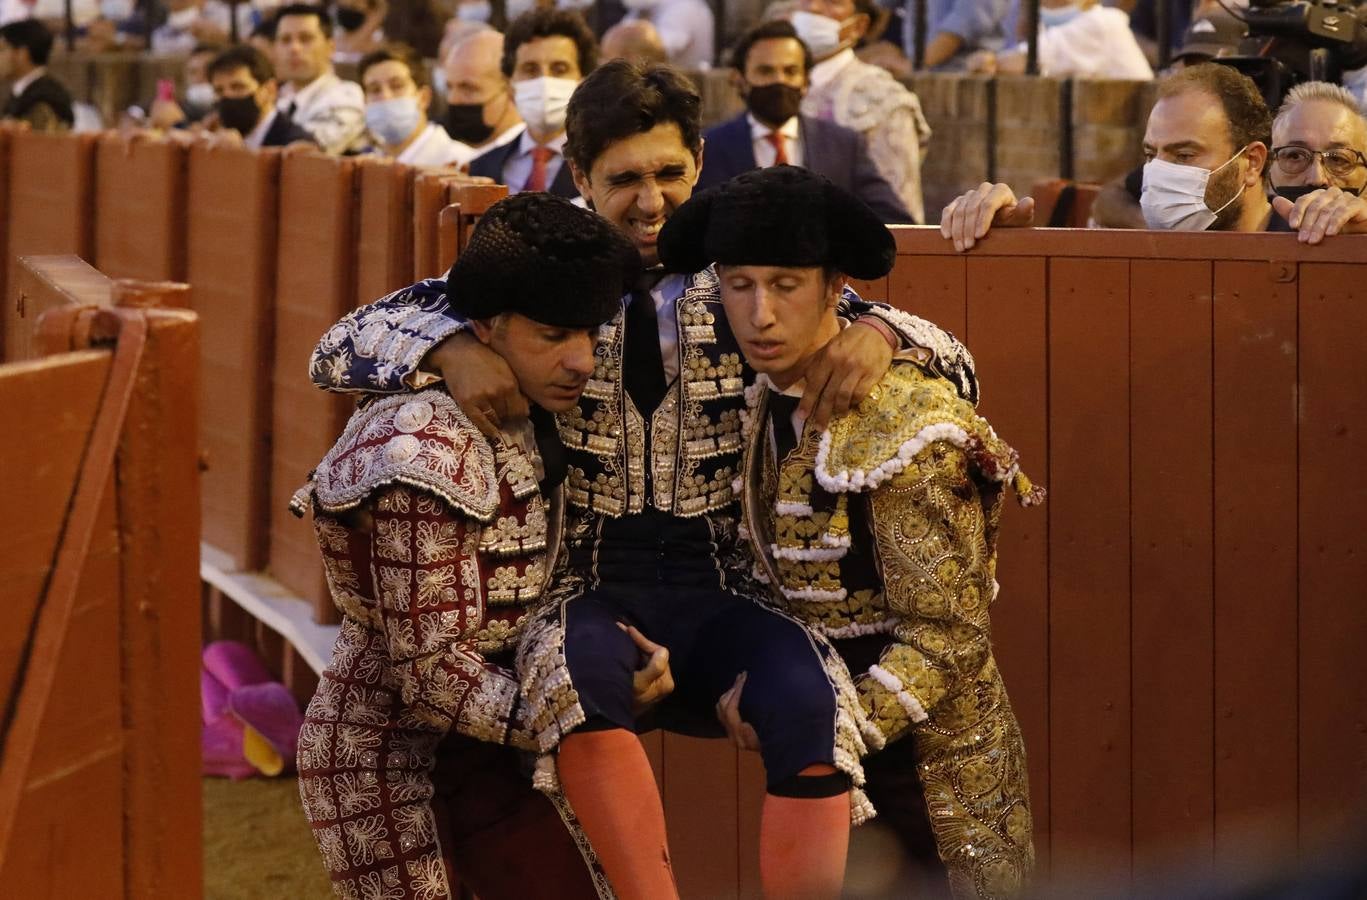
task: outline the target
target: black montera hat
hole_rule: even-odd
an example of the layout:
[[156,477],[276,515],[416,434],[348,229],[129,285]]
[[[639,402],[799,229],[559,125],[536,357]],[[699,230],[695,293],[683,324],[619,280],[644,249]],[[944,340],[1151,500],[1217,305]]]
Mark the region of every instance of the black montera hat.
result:
[[697,195],[679,207],[662,228],[658,245],[661,262],[669,271],[697,272],[711,263],[795,267],[830,267],[855,278],[874,279],[889,273],[896,258],[895,239],[874,212],[858,198],[807,169],[789,166],[776,166],[747,172]]
[[638,251],[624,235],[601,216],[547,193],[523,192],[496,203],[479,219],[468,244],[447,275],[447,292],[452,309],[471,319],[481,319],[512,311],[547,325],[569,328],[595,327],[612,318],[621,309],[621,297],[630,289],[642,270]]

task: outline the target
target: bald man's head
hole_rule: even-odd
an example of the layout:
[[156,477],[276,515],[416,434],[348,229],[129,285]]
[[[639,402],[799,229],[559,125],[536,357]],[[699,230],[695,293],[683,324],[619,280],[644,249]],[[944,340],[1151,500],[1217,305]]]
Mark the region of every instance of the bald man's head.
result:
[[601,43],[600,54],[603,60],[622,59],[645,66],[667,63],[667,54],[661,38],[655,26],[648,20],[638,19],[618,23],[606,32]]
[[[443,66],[447,79],[448,131],[456,138],[474,146],[482,145],[521,121],[512,100],[510,85],[501,68],[504,40],[502,33],[491,30],[481,30],[462,39],[453,45]],[[466,123],[461,116],[471,119]]]

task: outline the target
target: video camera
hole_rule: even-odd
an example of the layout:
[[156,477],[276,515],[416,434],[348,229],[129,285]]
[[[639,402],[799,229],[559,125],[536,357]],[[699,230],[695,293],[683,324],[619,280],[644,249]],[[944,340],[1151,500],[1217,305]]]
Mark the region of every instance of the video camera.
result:
[[1271,109],[1276,109],[1287,91],[1297,83],[1310,80],[1339,83],[1344,72],[1367,66],[1367,6],[1353,0],[1250,0],[1250,5],[1240,13],[1249,30],[1238,55],[1219,58],[1213,61],[1232,66],[1255,81]]

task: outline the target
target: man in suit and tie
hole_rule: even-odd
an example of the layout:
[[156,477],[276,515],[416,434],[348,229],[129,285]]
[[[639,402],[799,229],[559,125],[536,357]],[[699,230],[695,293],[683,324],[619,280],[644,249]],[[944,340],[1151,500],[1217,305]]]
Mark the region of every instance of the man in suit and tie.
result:
[[470,162],[470,174],[488,177],[509,187],[511,194],[523,191],[545,191],[567,198],[579,197],[568,167],[564,165],[565,123],[569,98],[582,79],[597,66],[598,44],[582,17],[576,11],[554,8],[536,8],[516,18],[506,32],[502,62],[503,73],[509,80],[515,106],[526,127],[519,138],[498,146]]
[[699,188],[710,187],[751,169],[785,164],[806,167],[860,198],[886,223],[911,223],[912,215],[872,162],[863,135],[835,123],[799,114],[799,108],[808,87],[813,58],[788,21],[767,21],[746,34],[735,47],[732,60],[739,88],[746,101],[747,112],[705,132],[706,159],[699,180]]
[[239,44],[222,51],[209,65],[208,74],[215,96],[213,115],[206,120],[218,130],[234,130],[240,134],[245,146],[255,149],[301,143],[317,144],[316,138],[277,106],[278,84],[273,68],[265,55],[250,45]]

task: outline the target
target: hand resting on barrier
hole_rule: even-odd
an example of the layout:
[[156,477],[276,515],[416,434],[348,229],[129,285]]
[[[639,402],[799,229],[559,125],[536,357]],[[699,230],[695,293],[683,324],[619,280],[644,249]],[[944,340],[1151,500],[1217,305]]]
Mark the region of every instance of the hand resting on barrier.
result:
[[1367,233],[1367,200],[1336,187],[1312,191],[1294,202],[1284,197],[1274,197],[1271,202],[1275,212],[1288,222],[1298,233],[1298,241],[1317,245],[1324,237],[1338,234]]
[[954,199],[942,211],[940,229],[943,237],[953,242],[956,250],[965,251],[973,247],[977,241],[986,236],[991,227],[1019,227],[1033,225],[1035,204],[1031,197],[1017,199],[1009,186],[1003,183],[993,184],[984,182],[977,188]]

